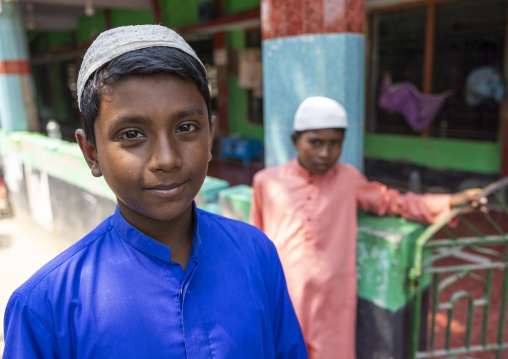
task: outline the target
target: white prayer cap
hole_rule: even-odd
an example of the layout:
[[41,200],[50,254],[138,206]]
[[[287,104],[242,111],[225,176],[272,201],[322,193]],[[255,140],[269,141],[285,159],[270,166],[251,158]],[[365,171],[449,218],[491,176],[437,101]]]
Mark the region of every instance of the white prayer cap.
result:
[[136,25],[119,27],[108,30],[100,34],[89,47],[85,55],[79,72],[77,85],[78,105],[80,107],[81,97],[84,87],[90,75],[107,62],[121,55],[131,51],[149,47],[162,46],[177,48],[195,58],[201,65],[206,70],[194,51],[184,39],[174,31],[166,27],[158,25]]
[[295,131],[301,131],[332,128],[348,128],[347,113],[343,106],[334,100],[329,98],[318,96],[306,98],[299,106],[295,114],[293,127]]

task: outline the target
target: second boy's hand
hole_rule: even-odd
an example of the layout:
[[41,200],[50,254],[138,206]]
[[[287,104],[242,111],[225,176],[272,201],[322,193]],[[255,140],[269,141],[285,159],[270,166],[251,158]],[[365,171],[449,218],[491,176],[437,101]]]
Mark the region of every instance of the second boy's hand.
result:
[[454,208],[468,204],[471,205],[462,213],[468,213],[476,211],[484,212],[488,212],[488,206],[487,208],[488,201],[487,197],[481,196],[483,190],[480,188],[471,188],[465,190],[461,192],[455,193],[450,196],[450,207]]

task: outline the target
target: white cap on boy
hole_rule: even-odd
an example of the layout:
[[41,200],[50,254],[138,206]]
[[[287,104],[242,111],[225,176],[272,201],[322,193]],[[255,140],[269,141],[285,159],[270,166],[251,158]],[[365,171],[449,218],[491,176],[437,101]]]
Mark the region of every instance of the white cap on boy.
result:
[[333,128],[348,128],[347,113],[343,106],[333,99],[319,96],[306,98],[299,106],[295,114],[293,130],[298,131]]
[[96,38],[87,51],[85,55],[79,72],[77,85],[78,105],[80,107],[81,97],[84,87],[90,75],[107,62],[125,53],[139,49],[157,46],[163,46],[177,48],[190,55],[197,60],[206,71],[204,66],[188,43],[179,35],[174,31],[166,27],[158,25],[135,25],[133,26],[124,26],[111,29],[102,33]]

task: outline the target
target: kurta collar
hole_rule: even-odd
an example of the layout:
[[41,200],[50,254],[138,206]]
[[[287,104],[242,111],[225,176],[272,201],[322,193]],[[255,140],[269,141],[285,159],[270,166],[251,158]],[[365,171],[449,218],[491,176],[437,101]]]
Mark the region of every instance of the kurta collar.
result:
[[300,164],[300,163],[297,156],[288,163],[291,169],[298,175],[303,177],[307,179],[314,179],[318,180],[329,176],[334,176],[337,174],[339,166],[338,164],[335,164],[328,172],[323,175],[318,175],[312,174]]
[[[166,262],[170,262],[171,256],[171,252],[170,247],[163,244],[144,234],[127,222],[121,214],[117,204],[115,212],[111,218],[111,222],[112,229],[121,239],[135,248],[147,254],[158,258]],[[195,204],[193,201],[193,215],[194,231],[192,251],[192,255],[195,261],[197,262],[198,253],[201,246],[201,238],[199,233],[198,212]]]

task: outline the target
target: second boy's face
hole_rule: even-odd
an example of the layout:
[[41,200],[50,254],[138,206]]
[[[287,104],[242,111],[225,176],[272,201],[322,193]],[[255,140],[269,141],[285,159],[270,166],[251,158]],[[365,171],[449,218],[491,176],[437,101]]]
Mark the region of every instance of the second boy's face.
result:
[[205,178],[211,156],[213,125],[209,127],[207,107],[202,96],[194,84],[177,77],[168,75],[159,75],[151,77],[131,77],[108,89],[108,93],[102,96],[100,111],[95,123],[96,147],[96,163],[89,161],[94,176],[103,175],[108,184],[117,197],[119,208],[122,214],[131,224],[140,229],[150,226],[151,220],[167,221],[176,220],[183,214],[187,213]]
[[321,129],[315,130],[304,131],[299,138],[293,133],[293,144],[298,153],[298,157],[300,164],[312,174],[318,175],[322,175],[329,171],[335,164],[338,160],[341,154],[344,135],[344,131],[335,129]]

